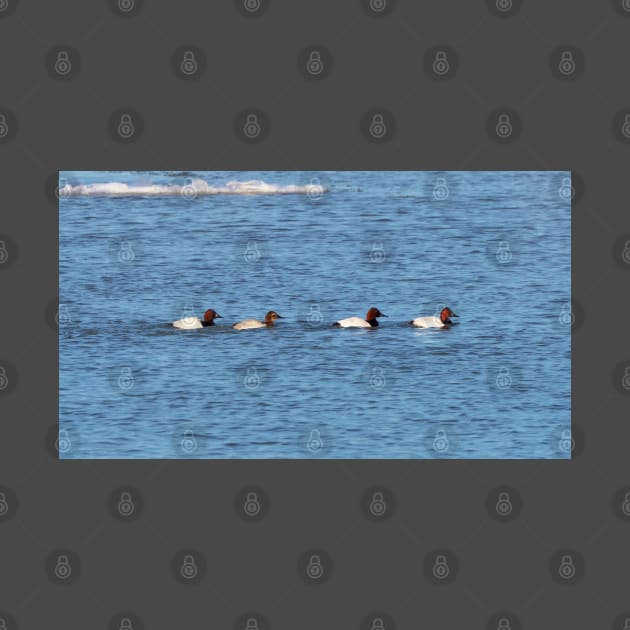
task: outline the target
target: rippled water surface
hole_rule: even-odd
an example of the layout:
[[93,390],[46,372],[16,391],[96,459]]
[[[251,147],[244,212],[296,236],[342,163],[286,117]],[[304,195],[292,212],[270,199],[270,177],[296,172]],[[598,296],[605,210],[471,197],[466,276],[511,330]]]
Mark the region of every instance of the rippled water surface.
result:
[[[64,458],[567,458],[566,439],[570,426],[570,184],[567,173],[260,172],[256,173],[66,172],[60,184],[60,427],[70,444]],[[448,330],[418,330],[405,324],[414,317],[433,314],[444,304],[460,315],[459,324]],[[373,305],[387,315],[374,330],[330,328],[335,319],[364,314]],[[213,308],[223,316],[215,327],[189,331],[175,330],[168,322]],[[275,328],[237,332],[229,325],[244,318],[261,318],[271,308],[283,316]]]

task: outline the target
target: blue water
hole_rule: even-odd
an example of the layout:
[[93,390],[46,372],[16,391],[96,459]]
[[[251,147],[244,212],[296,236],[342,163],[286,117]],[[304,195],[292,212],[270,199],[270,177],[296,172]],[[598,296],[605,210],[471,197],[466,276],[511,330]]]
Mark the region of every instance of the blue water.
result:
[[[561,172],[214,172],[64,172],[60,197],[60,428],[69,446],[61,458],[567,458],[566,438],[570,429],[571,358],[570,335],[570,173]],[[447,330],[419,330],[404,324],[414,317],[433,314],[446,304],[459,315],[459,324]],[[364,314],[373,305],[387,315],[374,330],[330,328],[335,319]],[[175,330],[168,323],[191,314],[199,316],[209,307],[223,315],[215,327],[189,331]],[[235,332],[229,325],[244,318],[261,318],[271,308],[283,316],[275,328]],[[259,180],[273,186],[264,194],[244,194],[248,188],[226,187],[227,181]],[[122,182],[132,188],[90,188],[95,183]],[[187,184],[189,196],[177,192]]]

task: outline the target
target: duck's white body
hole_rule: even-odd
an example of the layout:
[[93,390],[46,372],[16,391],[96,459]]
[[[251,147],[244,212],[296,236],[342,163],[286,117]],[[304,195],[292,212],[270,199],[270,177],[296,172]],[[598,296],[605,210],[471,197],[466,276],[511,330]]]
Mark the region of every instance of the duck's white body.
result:
[[176,321],[172,323],[172,326],[179,329],[194,329],[203,328],[202,322],[199,318],[195,317],[187,317]]
[[364,319],[354,316],[356,317],[351,317],[337,321],[333,324],[341,327],[352,328],[356,327],[361,328],[372,328],[371,324]]
[[433,316],[427,316],[423,317],[418,317],[414,319],[410,322],[413,326],[421,328],[442,328],[446,327],[439,317]]
[[233,328],[237,330],[252,329],[263,328],[269,326],[264,322],[258,320],[252,319],[247,319],[249,320],[244,320],[233,325]]

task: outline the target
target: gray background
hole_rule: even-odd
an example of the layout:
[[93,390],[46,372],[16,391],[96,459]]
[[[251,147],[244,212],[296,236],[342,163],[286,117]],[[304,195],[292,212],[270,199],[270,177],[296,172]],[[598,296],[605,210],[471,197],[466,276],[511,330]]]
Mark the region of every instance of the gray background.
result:
[[[511,628],[622,628],[630,612],[630,523],[620,506],[630,475],[628,452],[628,393],[620,379],[630,360],[628,270],[621,257],[630,229],[628,214],[630,147],[619,122],[630,108],[630,15],[622,1],[526,0],[501,17],[483,0],[399,0],[388,15],[368,15],[358,0],[273,0],[261,16],[244,16],[231,1],[209,2],[147,0],[124,17],[105,1],[18,2],[0,1],[0,109],[10,130],[0,140],[1,237],[9,257],[0,266],[0,359],[9,383],[0,392],[0,480],[8,506],[0,517],[0,617],[8,628],[120,628],[119,612],[130,619],[132,628],[231,628],[249,610],[263,615],[259,629],[372,628],[368,614],[379,610],[387,628],[498,628],[497,614],[505,610]],[[57,209],[52,178],[58,169],[569,169],[576,175],[573,211],[573,415],[575,444],[572,461],[272,462],[58,462],[54,446],[57,411]],[[299,575],[300,558],[309,549],[325,549],[335,566],[323,585],[311,585]],[[386,108],[395,121],[395,134],[382,143],[369,142],[360,129],[362,115],[373,108]],[[246,143],[235,133],[234,118],[249,107],[264,111],[270,126],[262,142]],[[235,507],[235,496],[252,483],[263,489],[269,502],[263,517],[247,523]],[[362,512],[362,494],[372,486],[387,488],[397,509],[380,523]],[[459,571],[447,584],[434,584],[425,571],[426,555],[445,548]],[[195,584],[181,583],[172,567],[177,552],[190,548],[206,569]],[[297,63],[309,45],[326,47],[324,77],[310,81]],[[455,52],[450,76],[435,78],[423,56],[437,45]],[[112,134],[111,113],[133,108],[138,135],[123,143]],[[498,142],[489,115],[508,107],[521,132],[507,142]],[[183,46],[201,50],[197,77],[182,78],[171,55]],[[117,518],[111,497],[122,486],[132,486],[138,510],[132,519]],[[508,485],[518,512],[504,522],[492,512],[493,489]],[[574,76],[559,75],[555,48],[576,47]],[[73,579],[55,582],[50,563],[67,550]],[[576,567],[576,579],[560,580],[554,562],[568,549]],[[55,46],[70,51],[71,72],[64,78],[54,74]]]

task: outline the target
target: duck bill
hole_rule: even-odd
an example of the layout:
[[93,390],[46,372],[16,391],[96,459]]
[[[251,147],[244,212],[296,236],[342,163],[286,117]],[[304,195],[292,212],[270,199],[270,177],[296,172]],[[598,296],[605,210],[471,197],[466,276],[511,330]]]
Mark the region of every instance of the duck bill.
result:
[[380,313],[380,317],[388,317],[386,314]]
[[451,313],[451,316],[454,317],[458,317],[460,316],[454,313]]
[[215,318],[222,318],[222,316],[218,314],[215,314]]

